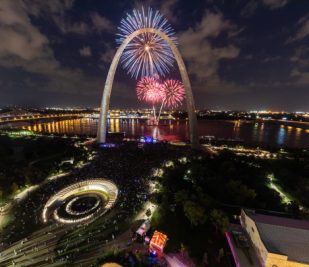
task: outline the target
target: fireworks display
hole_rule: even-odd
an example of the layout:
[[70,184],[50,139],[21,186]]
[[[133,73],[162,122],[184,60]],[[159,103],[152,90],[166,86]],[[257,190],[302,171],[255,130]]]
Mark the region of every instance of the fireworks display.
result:
[[162,85],[156,78],[152,77],[143,77],[137,84],[136,90],[137,96],[140,101],[144,101],[153,105],[161,102],[164,100],[165,96],[164,90]]
[[180,81],[171,79],[168,79],[163,82],[163,88],[165,96],[164,101],[164,105],[168,107],[174,108],[180,105],[182,105],[181,104],[185,97],[185,90],[183,85]]
[[160,103],[166,107],[175,108],[181,104],[185,97],[185,90],[183,85],[180,81],[172,79],[167,79],[161,83],[157,77],[143,77],[137,84],[136,90],[137,98],[141,101],[143,101],[154,105]]
[[[174,56],[168,44],[159,36],[153,33],[145,32],[135,37],[126,47],[121,57],[121,62],[124,69],[133,77],[138,78],[138,77],[151,76],[155,74],[159,74],[163,76],[169,72],[174,62]],[[120,26],[118,28],[120,32],[118,35],[117,43],[121,44],[129,35],[137,30],[144,28],[154,28],[164,33],[176,44],[176,40],[173,30],[166,19],[157,11],[153,11],[150,7],[145,11],[143,7],[141,10],[133,10],[132,14],[127,14],[127,17],[121,20]]]

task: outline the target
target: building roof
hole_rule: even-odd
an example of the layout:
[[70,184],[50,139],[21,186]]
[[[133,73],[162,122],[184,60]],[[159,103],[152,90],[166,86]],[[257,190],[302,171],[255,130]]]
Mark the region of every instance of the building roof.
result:
[[291,261],[306,263],[309,263],[309,220],[300,220],[280,217],[267,215],[263,215],[250,212],[246,211],[246,213],[255,223],[258,229],[261,238],[265,246],[269,252],[288,256],[288,260]]
[[245,210],[246,214],[250,217],[256,222],[274,225],[276,225],[300,229],[309,230],[309,220],[305,220],[295,219],[269,215],[259,214]]

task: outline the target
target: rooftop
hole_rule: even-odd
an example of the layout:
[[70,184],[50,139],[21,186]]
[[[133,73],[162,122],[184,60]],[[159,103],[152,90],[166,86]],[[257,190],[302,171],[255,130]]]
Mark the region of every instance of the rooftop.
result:
[[287,255],[289,260],[292,261],[305,263],[309,263],[309,220],[302,220],[266,215],[258,214],[251,212],[246,211],[246,214],[253,220],[254,220],[259,231],[261,239],[269,252],[285,255]]

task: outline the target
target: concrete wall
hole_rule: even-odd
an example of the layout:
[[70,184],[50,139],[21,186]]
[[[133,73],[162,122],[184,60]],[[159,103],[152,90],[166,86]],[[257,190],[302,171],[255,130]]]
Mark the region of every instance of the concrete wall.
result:
[[254,221],[242,210],[241,215],[241,222],[242,226],[246,231],[250,238],[252,244],[261,263],[261,266],[266,266],[266,264],[267,256],[268,252],[260,237],[259,233]]

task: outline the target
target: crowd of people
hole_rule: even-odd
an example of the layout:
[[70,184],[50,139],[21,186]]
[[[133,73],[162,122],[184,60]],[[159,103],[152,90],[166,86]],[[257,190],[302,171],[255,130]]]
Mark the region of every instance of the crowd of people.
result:
[[[149,197],[149,180],[153,168],[158,166],[162,163],[164,159],[176,157],[180,152],[174,149],[167,149],[167,144],[146,145],[141,147],[136,143],[130,143],[111,149],[102,149],[98,151],[98,155],[95,161],[90,165],[82,170],[79,174],[85,173],[86,177],[100,177],[112,180],[118,186],[119,194],[115,207],[105,216],[97,220],[87,227],[83,227],[75,231],[64,237],[60,243],[61,257],[70,252],[71,256],[76,255],[74,247],[82,247],[83,253],[91,253],[91,251],[96,249],[99,244],[107,244],[112,241],[121,233],[129,228],[131,224],[132,216],[138,212]],[[86,257],[79,254],[78,257]]]
[[[74,260],[72,256],[79,257],[85,257],[87,253],[92,254],[96,249],[98,244],[107,244],[116,238],[119,234],[128,229],[133,215],[137,213],[145,202],[149,197],[149,181],[152,168],[160,166],[164,160],[179,157],[179,154],[184,152],[183,148],[172,148],[167,144],[163,143],[153,144],[149,144],[141,146],[134,142],[130,143],[128,142],[113,148],[99,148],[95,146],[91,149],[96,156],[82,168],[73,168],[68,175],[49,181],[30,194],[16,207],[14,207],[14,214],[15,218],[14,222],[7,226],[1,234],[0,239],[4,247],[29,235],[34,231],[39,229],[45,225],[42,219],[42,210],[45,204],[52,195],[71,184],[82,181],[95,178],[104,178],[113,181],[117,186],[119,190],[118,198],[114,207],[105,215],[88,224],[76,225],[67,230],[65,234],[61,237],[56,248],[59,259]],[[77,250],[81,253],[76,254]]]

